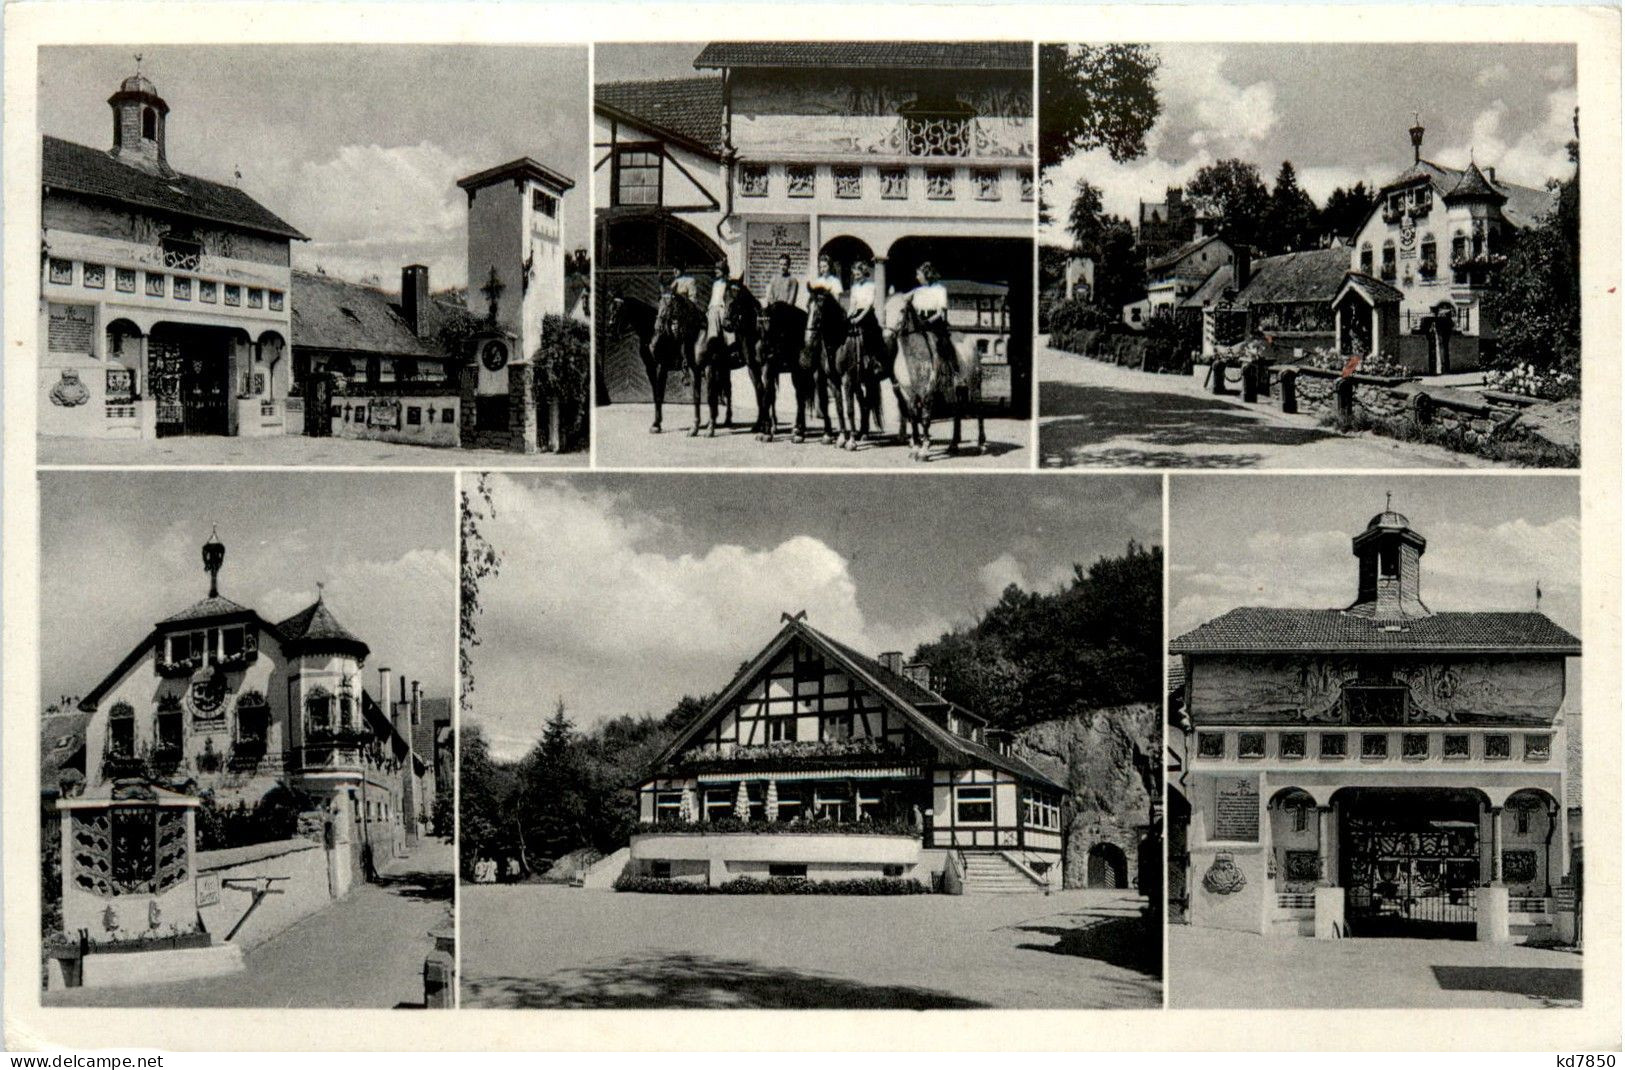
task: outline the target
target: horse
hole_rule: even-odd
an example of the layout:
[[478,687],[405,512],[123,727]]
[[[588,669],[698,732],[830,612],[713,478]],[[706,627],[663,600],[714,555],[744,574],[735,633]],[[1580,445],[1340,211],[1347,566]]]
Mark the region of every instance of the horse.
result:
[[[856,449],[848,431],[847,408],[842,395],[844,375],[853,354],[843,354],[848,333],[848,321],[839,301],[826,290],[816,290],[811,293],[808,326],[808,340],[800,361],[803,371],[811,373],[823,426],[822,442],[827,445],[838,443],[842,448]],[[832,391],[835,396],[837,418],[840,434],[838,441],[830,426],[828,404]],[[805,427],[802,390],[797,388],[797,433],[804,433]]]
[[806,335],[807,313],[789,303],[775,302],[766,308],[766,327],[757,350],[760,365],[761,415],[765,420],[762,441],[772,442],[778,431],[776,403],[780,376],[790,373],[797,401],[797,419],[794,425],[792,441],[800,444],[805,439],[805,425],[802,415],[812,398],[814,378],[809,368],[804,368],[801,360],[803,344]]
[[725,351],[726,343],[720,339],[707,339],[705,346],[698,345],[706,327],[704,315],[690,300],[668,290],[662,294],[655,320],[654,358],[664,364],[674,350],[690,377],[694,420],[689,436],[697,436],[701,426],[701,390],[703,381],[707,389],[711,416],[708,434],[714,437],[720,390],[717,381],[717,364],[724,359],[717,344]]
[[[925,324],[911,304],[904,306],[897,347],[905,359],[909,382],[899,393],[900,408],[908,430],[911,458],[928,462],[930,453],[930,424],[936,404],[943,400],[951,408],[954,427],[947,453],[957,453],[961,443],[961,422],[981,381],[980,359],[973,349],[963,350],[953,344],[939,345],[939,334]],[[978,428],[977,453],[984,452],[986,443],[984,419],[978,410],[976,417]]]
[[612,299],[610,311],[610,337],[620,337],[630,333],[636,337],[640,357],[654,398],[655,418],[649,432],[658,434],[662,428],[662,411],[669,371],[681,367],[680,349],[671,346],[662,347],[665,355],[676,355],[675,361],[656,361],[651,344],[656,334],[657,308],[639,299],[619,294]]
[[[849,382],[856,440],[861,441],[868,436],[872,417],[876,436],[883,437],[882,384],[890,380],[901,410],[903,398],[895,376],[895,356],[888,348],[874,312],[870,310],[856,322],[849,321],[842,362],[846,370],[843,376],[843,386]],[[899,438],[907,437],[900,422]]]
[[[764,352],[763,323],[763,307],[742,281],[730,280],[723,303],[722,328],[734,337],[733,359],[728,362],[730,370],[739,363],[748,369],[757,403],[757,418],[751,429],[759,440],[770,441],[773,424],[772,403],[768,398],[769,362]],[[730,400],[729,421],[731,425],[731,382],[728,395]]]

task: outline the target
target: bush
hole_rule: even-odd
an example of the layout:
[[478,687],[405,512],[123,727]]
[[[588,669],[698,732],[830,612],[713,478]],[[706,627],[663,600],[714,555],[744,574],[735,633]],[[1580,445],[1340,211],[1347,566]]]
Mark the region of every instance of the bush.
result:
[[762,879],[745,876],[732,879],[714,887],[700,881],[630,875],[623,873],[613,885],[615,891],[656,894],[807,895],[890,896],[928,894],[930,889],[919,880],[911,878],[861,878],[825,881],[802,878],[773,877]]
[[561,447],[566,451],[586,448],[588,437],[587,427],[590,331],[587,325],[575,319],[550,314],[543,317],[541,341],[534,356],[537,398],[543,403],[542,418],[546,419],[545,402],[549,399],[558,399],[561,425]]
[[242,802],[234,806],[220,806],[211,795],[205,795],[196,815],[197,850],[204,851],[225,849],[296,838],[299,830],[299,814],[322,807],[314,798],[279,784],[268,791],[252,809]]
[[1402,417],[1377,418],[1358,407],[1350,417],[1340,417],[1330,411],[1321,417],[1321,424],[1345,433],[1369,432],[1398,440],[1438,446],[1460,453],[1474,454],[1497,462],[1526,467],[1551,468],[1578,468],[1580,459],[1577,451],[1519,433],[1516,429],[1479,436],[1475,442],[1469,442],[1461,431],[1448,429],[1435,424],[1419,424],[1413,419]]
[[1048,325],[1051,335],[1086,330],[1097,330],[1119,323],[1118,318],[1100,307],[1075,297],[1071,300],[1057,302],[1049,312]]

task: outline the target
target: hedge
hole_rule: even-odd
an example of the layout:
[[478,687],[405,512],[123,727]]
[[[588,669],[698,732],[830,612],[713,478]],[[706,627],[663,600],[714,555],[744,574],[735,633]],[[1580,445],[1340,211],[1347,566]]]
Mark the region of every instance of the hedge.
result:
[[929,894],[930,888],[915,878],[865,878],[823,881],[804,878],[771,877],[764,880],[746,876],[737,877],[714,887],[704,882],[623,874],[613,884],[615,891],[662,894],[813,895],[887,896]]

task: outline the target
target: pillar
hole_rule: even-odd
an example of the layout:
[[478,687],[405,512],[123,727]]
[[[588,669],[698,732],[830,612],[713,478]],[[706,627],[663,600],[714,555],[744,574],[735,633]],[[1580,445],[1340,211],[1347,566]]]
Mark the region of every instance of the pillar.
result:
[[1331,806],[1317,806],[1318,822],[1318,835],[1317,844],[1318,848],[1319,884],[1324,887],[1337,887],[1338,881],[1332,866],[1333,861],[1330,854],[1333,824]]
[[538,417],[534,384],[534,366],[527,362],[521,362],[508,365],[509,381],[508,406],[509,436],[509,452],[535,454],[538,449]]
[[1490,881],[1492,886],[1498,887],[1502,885],[1502,867],[1501,822],[1502,808],[1492,806],[1490,810],[1491,836],[1491,864]]
[[884,313],[887,294],[887,261],[885,257],[876,256],[873,261],[873,280],[875,296],[875,313],[881,320],[884,327]]

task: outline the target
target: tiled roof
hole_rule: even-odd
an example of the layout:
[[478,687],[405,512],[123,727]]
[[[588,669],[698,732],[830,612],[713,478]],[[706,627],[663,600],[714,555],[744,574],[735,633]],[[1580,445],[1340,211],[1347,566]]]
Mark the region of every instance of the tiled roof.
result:
[[1238,295],[1238,300],[1243,303],[1330,302],[1335,298],[1349,270],[1349,252],[1344,247],[1291,253],[1259,259],[1253,263],[1251,279]]
[[[1552,208],[1555,202],[1551,191],[1499,181],[1490,184],[1487,175],[1480,175],[1487,186],[1506,198],[1501,210],[1504,216],[1517,227],[1525,228],[1538,224]],[[1424,159],[1406,169],[1383,187],[1384,191],[1426,177],[1440,195],[1448,194],[1460,184],[1465,173],[1462,169],[1450,168]],[[1381,211],[1380,200],[1372,211]],[[1470,163],[1470,167],[1477,171],[1476,165]]]
[[1345,285],[1356,290],[1372,304],[1395,303],[1403,301],[1405,296],[1402,291],[1386,283],[1359,272],[1349,271],[1345,276]]
[[306,237],[240,189],[178,172],[169,177],[147,172],[116,160],[110,153],[46,135],[43,139],[42,186],[61,189],[287,238],[302,240]]
[[1539,612],[1446,612],[1399,621],[1377,620],[1340,611],[1241,606],[1175,639],[1169,649],[1174,653],[1265,652],[1419,652],[1580,654],[1580,641]]
[[217,595],[200,600],[188,608],[160,621],[160,625],[182,623],[216,617],[253,612],[247,608],[227,598]]
[[1469,166],[1463,173],[1461,178],[1446,196],[1452,200],[1469,197],[1496,200],[1504,200],[1506,196],[1493,187],[1475,163],[1470,162]]
[[278,623],[276,629],[288,644],[324,646],[337,646],[341,648],[358,649],[364,656],[368,649],[367,645],[339,623],[320,597],[315,603],[296,614]]
[[1208,244],[1220,240],[1220,235],[1210,235],[1205,237],[1195,239],[1177,247],[1166,254],[1147,263],[1147,272],[1176,263],[1187,256],[1199,250]]
[[667,134],[712,154],[720,152],[723,120],[723,81],[717,75],[695,77],[599,83],[594,89],[594,106],[614,113],[658,133]]
[[1234,268],[1232,264],[1226,263],[1216,268],[1180,305],[1186,308],[1202,308],[1218,300],[1225,290],[1232,285],[1234,277]]
[[343,350],[406,357],[442,358],[446,356],[434,342],[434,330],[445,312],[441,304],[432,298],[426,305],[431,327],[426,338],[417,338],[402,319],[398,294],[388,294],[376,288],[301,271],[293,271],[291,285],[291,322],[292,344],[297,347]]
[[695,62],[696,68],[759,67],[963,70],[967,69],[1031,71],[1033,60],[1033,45],[1021,41],[999,42],[844,42],[829,41],[823,42],[718,42],[706,45]]

